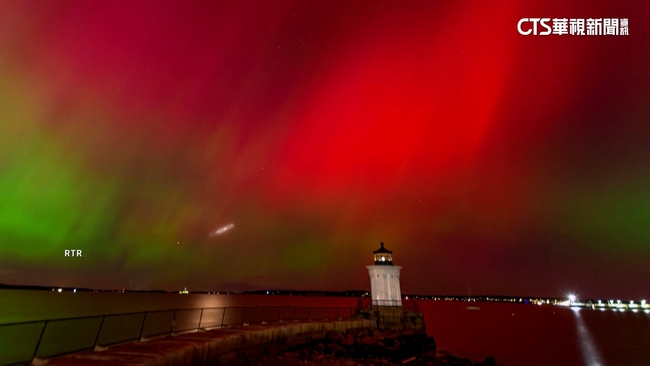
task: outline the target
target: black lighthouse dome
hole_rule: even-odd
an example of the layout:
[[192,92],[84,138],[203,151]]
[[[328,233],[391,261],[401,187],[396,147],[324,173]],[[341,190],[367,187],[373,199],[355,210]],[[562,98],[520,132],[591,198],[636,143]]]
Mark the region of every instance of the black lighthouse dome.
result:
[[386,249],[383,242],[380,243],[380,247],[377,251],[373,251],[374,257],[374,264],[377,265],[393,266],[392,259],[392,251]]

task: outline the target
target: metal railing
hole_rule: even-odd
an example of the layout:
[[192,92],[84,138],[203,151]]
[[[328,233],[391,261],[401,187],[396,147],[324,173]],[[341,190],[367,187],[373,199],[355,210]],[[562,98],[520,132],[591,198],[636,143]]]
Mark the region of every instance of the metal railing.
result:
[[374,307],[402,307],[402,300],[372,300],[372,304],[370,304]]
[[405,310],[411,310],[418,311],[419,309],[418,302],[415,300],[404,300],[406,299],[398,300],[375,300],[368,298],[360,299],[359,298],[357,308],[360,309],[376,309],[382,307],[395,307],[402,308]]
[[0,365],[18,365],[29,363],[35,358],[43,359],[79,351],[121,343],[144,340],[154,337],[166,336],[181,333],[243,325],[290,321],[332,320],[352,318],[355,314],[355,307],[220,307],[212,308],[178,309],[114,314],[0,324]]

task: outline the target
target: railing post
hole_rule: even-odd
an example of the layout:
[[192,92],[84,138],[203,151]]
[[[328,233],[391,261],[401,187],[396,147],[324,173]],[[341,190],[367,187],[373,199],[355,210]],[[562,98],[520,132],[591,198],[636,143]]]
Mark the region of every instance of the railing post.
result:
[[148,313],[149,312],[145,312],[141,326],[141,328],[138,341],[140,341],[142,340],[142,336]]
[[223,309],[222,316],[221,329],[223,329],[224,325],[225,314],[227,309],[227,308],[224,307]]
[[95,348],[97,345],[97,344],[103,325],[103,324],[105,320],[106,315],[104,315],[103,317],[102,315],[102,320],[99,327],[94,344]]
[[201,311],[198,325],[197,330],[197,332],[200,331],[200,327],[202,319],[202,315],[204,310],[204,308],[201,308]]
[[34,353],[32,359],[33,359],[37,356],[37,352],[39,348],[46,328],[49,321],[47,319],[45,322],[42,330],[35,348]]
[[170,331],[169,335],[171,336],[173,332],[173,329],[175,321],[176,310],[174,310],[173,317],[171,322]]

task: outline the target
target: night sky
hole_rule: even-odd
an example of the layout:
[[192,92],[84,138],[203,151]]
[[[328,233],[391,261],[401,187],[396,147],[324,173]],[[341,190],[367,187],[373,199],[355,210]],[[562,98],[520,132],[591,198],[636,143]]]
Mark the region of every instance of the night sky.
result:
[[[402,293],[479,295],[484,294],[562,296],[572,291],[583,297],[644,298],[650,294],[650,5],[641,0],[620,5],[610,1],[528,4],[518,1],[480,2],[432,1],[194,1],[7,1],[0,2],[0,283],[103,288],[238,291],[267,288],[337,290],[370,288],[367,269],[381,240],[393,251],[395,264],[402,265]],[[526,17],[575,18],[629,18],[629,36],[521,36],[516,23]],[[64,249],[82,249],[83,258],[64,258]]]

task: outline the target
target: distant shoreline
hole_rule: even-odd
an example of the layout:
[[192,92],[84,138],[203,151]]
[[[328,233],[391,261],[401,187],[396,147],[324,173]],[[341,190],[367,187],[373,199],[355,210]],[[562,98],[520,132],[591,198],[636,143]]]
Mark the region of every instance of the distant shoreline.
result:
[[[573,302],[563,298],[546,298],[530,296],[479,295],[475,296],[461,295],[435,295],[403,294],[404,300],[458,301],[472,303],[498,302],[540,305],[552,305],[566,307],[575,307],[596,309],[633,310],[650,311],[650,305],[643,299],[614,300],[584,299]],[[334,297],[341,297],[364,298],[370,297],[370,292],[366,290],[327,291],[307,290],[255,290],[242,292],[228,291],[190,291],[183,294],[220,295],[252,295],[285,296]],[[178,294],[179,290],[143,290],[121,289],[95,289],[51,286],[15,285],[0,283],[0,290],[20,290],[60,292],[124,293]]]

